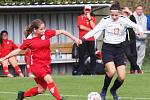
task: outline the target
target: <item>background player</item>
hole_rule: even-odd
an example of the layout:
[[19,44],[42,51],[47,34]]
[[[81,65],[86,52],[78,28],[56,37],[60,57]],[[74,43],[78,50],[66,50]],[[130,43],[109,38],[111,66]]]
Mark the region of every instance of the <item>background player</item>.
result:
[[[1,30],[0,39],[0,57],[3,57],[10,53],[12,51],[18,48],[17,45],[15,45],[13,41],[9,40],[8,39],[8,32],[4,30],[2,32]],[[14,68],[16,72],[20,77],[24,77],[24,76],[21,71],[20,66],[19,68],[17,60],[15,56],[13,56],[9,58],[4,60],[4,61],[1,62],[1,63],[3,67],[3,73],[7,75],[7,77],[13,77],[12,73],[11,75],[8,68],[9,61]]]

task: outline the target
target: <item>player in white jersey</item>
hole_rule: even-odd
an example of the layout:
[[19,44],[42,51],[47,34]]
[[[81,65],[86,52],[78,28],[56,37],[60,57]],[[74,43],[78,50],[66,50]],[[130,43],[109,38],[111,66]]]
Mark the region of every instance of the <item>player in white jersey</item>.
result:
[[122,42],[124,42],[126,38],[126,28],[130,27],[135,28],[139,33],[137,34],[141,35],[143,34],[142,32],[143,30],[136,24],[126,17],[120,15],[120,7],[119,3],[115,3],[117,4],[113,4],[110,8],[110,15],[106,17],[102,18],[102,19],[95,28],[86,34],[83,38],[84,39],[86,39],[92,36],[93,36],[97,39],[103,32],[104,30],[104,37],[102,49],[103,56],[102,59],[106,69],[106,72],[104,81],[104,85],[101,92],[101,99],[104,100],[106,96],[107,90],[110,84],[112,79],[116,72],[117,72],[118,77],[116,79],[111,89],[110,88],[110,92],[115,100],[119,100],[119,97],[118,97],[116,92],[118,89],[123,83],[125,79],[125,68],[124,57],[124,53],[123,49]]

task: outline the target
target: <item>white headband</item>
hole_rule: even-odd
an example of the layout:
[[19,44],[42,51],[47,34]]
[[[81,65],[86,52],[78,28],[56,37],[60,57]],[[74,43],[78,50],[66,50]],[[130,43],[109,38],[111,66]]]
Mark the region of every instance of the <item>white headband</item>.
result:
[[112,11],[118,11],[119,13],[119,10],[109,10]]

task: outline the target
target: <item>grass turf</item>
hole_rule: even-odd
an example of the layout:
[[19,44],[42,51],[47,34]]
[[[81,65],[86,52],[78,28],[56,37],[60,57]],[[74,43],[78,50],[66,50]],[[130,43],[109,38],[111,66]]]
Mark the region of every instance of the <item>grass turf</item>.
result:
[[[87,96],[89,92],[93,91],[100,92],[101,88],[102,88],[104,76],[102,75],[98,76],[57,76],[53,76],[54,79],[58,87],[61,94],[62,95],[65,97],[65,100],[87,100]],[[122,97],[121,100],[137,100],[135,99],[145,100],[149,99],[150,100],[150,81],[149,76],[150,78],[150,73],[145,73],[141,75],[131,75],[127,74],[126,79],[122,87],[119,89],[118,94],[118,95]],[[33,80],[34,79],[26,78],[21,78],[17,77],[15,78],[0,78],[0,100],[15,100],[17,94],[16,94],[18,90],[26,90],[29,88],[33,87],[35,84]],[[55,100],[48,91],[47,93],[46,91],[45,95],[39,95],[31,98],[27,98],[24,100]],[[112,98],[109,92],[108,93],[107,98],[110,100],[112,100]],[[112,82],[112,84],[115,79],[115,77]]]

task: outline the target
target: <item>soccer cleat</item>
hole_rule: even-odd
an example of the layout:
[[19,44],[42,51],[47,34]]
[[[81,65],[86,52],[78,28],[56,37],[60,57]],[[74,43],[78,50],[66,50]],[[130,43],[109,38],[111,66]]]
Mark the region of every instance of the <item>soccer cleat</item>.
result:
[[11,78],[14,77],[12,74],[7,74],[7,77]]
[[135,74],[135,70],[131,69],[130,72],[130,74]]
[[101,95],[101,100],[106,100],[106,96]]
[[21,73],[18,75],[23,78],[25,76]]
[[60,100],[65,100],[63,96]]
[[119,100],[119,98],[115,90],[110,89],[110,92],[113,97],[114,100]]
[[31,73],[30,73],[27,75],[31,78],[35,78],[35,76]]
[[22,91],[18,91],[18,96],[16,100],[23,100],[24,96],[24,92]]
[[143,74],[143,72],[140,68],[139,70],[137,70],[138,75],[139,74]]
[[107,89],[105,89],[103,88],[100,94],[101,98],[101,100],[106,100],[106,97]]

